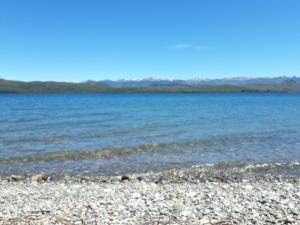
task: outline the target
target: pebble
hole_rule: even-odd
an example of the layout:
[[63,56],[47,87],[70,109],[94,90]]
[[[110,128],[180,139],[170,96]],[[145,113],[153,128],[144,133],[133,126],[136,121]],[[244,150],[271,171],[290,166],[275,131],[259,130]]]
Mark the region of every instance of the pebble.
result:
[[122,176],[121,177],[121,181],[127,181],[131,179],[127,176],[125,175],[124,175]]
[[[34,182],[41,183],[46,182],[48,179],[48,177],[42,174],[40,174],[38,175],[32,176],[31,180]],[[50,181],[50,176],[49,179]]]
[[[235,174],[236,180],[222,173],[222,179],[211,177],[219,177],[214,174],[206,179],[201,168],[197,168],[193,170],[187,169],[169,173],[150,173],[142,176],[138,175],[107,177],[99,179],[94,178],[76,180],[50,180],[42,174],[26,179],[15,175],[0,180],[0,225],[16,224],[20,225],[35,224],[88,224],[101,225],[107,224],[116,225],[127,224],[131,225],[138,224],[193,224],[198,225],[221,224],[225,225],[240,224],[255,224],[259,225],[270,224],[300,224],[300,178],[289,180],[283,178],[279,181],[270,175],[265,178],[253,179],[250,175],[245,180]],[[201,181],[199,181],[199,174],[201,170]]]
[[200,219],[199,222],[200,225],[209,224],[210,222],[208,218],[206,217],[204,217]]

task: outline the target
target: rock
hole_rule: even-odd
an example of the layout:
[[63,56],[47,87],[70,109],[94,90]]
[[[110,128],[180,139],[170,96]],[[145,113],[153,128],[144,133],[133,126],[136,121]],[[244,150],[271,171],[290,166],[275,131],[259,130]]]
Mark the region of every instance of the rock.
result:
[[132,196],[133,199],[137,199],[141,197],[141,194],[137,193],[133,193]]
[[195,195],[196,197],[198,193],[194,191],[190,191],[192,192],[187,193],[187,196],[191,198],[195,197]]
[[288,217],[283,220],[283,224],[293,224],[295,222],[293,218],[288,216]]
[[260,200],[258,200],[258,202],[264,205],[264,204],[269,203],[264,199]]
[[210,214],[210,210],[206,208],[202,211],[203,216],[204,215],[206,215]]
[[138,181],[142,181],[144,178],[140,176],[138,176],[137,179]]
[[38,175],[32,176],[31,180],[38,183],[43,183],[47,181],[48,179],[48,177],[44,175],[40,174]]
[[22,177],[20,176],[14,175],[10,175],[12,176],[5,177],[5,180],[9,181],[7,182],[12,182],[21,181],[22,179]]
[[206,217],[204,217],[200,219],[199,224],[202,225],[210,224],[210,220]]
[[122,176],[121,177],[121,181],[129,181],[130,179],[128,176],[124,175]]
[[193,213],[191,211],[185,210],[181,213],[183,215],[181,216],[188,217]]
[[245,189],[249,191],[253,189],[253,186],[251,185],[245,185],[244,188]]

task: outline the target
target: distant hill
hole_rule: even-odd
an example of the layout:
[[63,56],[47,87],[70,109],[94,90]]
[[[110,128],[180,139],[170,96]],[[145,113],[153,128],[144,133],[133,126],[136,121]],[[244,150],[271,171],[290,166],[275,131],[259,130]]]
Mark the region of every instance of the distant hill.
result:
[[298,78],[296,79],[286,79],[281,82],[282,83],[276,84],[262,84],[248,85],[247,87],[253,90],[261,91],[276,92],[300,92],[300,83]]
[[25,82],[0,79],[0,93],[80,93],[193,93],[216,92],[289,92],[300,93],[300,79],[295,77],[279,77],[275,78],[234,78],[226,79],[204,80],[178,80],[156,79],[129,80],[109,81],[89,81],[80,83],[64,82],[52,82],[54,81],[44,82],[37,81],[31,82]]
[[0,79],[0,93],[86,93],[105,92],[111,88],[106,85],[98,83],[97,84],[93,83],[82,83],[60,82],[40,82],[38,81],[30,82],[12,81],[8,80]]

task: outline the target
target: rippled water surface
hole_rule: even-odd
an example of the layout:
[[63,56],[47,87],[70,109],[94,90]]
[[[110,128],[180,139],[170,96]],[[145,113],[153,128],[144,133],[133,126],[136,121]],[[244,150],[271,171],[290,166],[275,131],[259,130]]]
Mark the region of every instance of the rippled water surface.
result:
[[209,163],[229,162],[258,163],[291,162],[300,161],[300,95],[294,94],[57,94],[29,94],[19,95],[1,94],[0,99],[0,174],[43,172],[50,173],[68,172],[74,174],[84,173],[101,174],[108,174],[154,170]]

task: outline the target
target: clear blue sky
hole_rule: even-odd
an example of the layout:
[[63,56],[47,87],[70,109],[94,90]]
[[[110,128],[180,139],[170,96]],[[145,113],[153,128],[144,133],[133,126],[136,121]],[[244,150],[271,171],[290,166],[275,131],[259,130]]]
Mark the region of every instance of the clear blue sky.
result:
[[259,76],[300,75],[300,0],[197,0],[193,1],[159,0],[109,0],[105,1],[97,0],[0,0],[0,77],[8,79],[21,80],[42,80],[75,81],[127,78],[140,78],[152,76],[166,78],[192,78],[196,77],[207,78],[243,76]]

